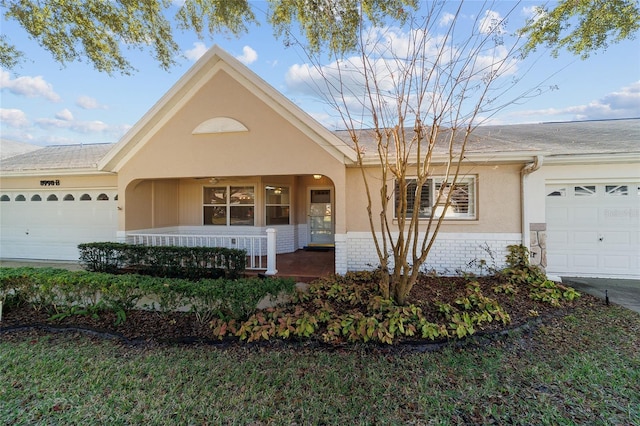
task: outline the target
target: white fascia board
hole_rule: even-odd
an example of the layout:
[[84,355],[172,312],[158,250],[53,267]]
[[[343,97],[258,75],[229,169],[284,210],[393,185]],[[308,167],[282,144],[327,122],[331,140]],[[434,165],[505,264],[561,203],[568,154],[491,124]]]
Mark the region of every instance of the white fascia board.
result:
[[0,172],[0,178],[26,177],[43,176],[49,175],[64,176],[101,176],[114,175],[114,172],[102,171],[92,168],[73,169],[59,168],[61,169],[53,168],[49,168],[45,169],[35,169]]
[[553,164],[557,165],[566,164],[605,164],[628,163],[638,163],[640,166],[640,153],[617,153],[615,154],[582,154],[558,155],[545,157],[545,165]]
[[[533,161],[536,157],[541,156],[545,157],[546,162],[546,152],[530,151],[516,151],[512,152],[475,153],[469,153],[464,155],[463,163],[467,163],[480,164],[485,163],[489,164],[502,163],[527,163]],[[450,160],[448,155],[432,155],[431,160],[432,164],[447,164]],[[380,165],[380,159],[376,156],[372,155],[363,158],[363,165],[368,166]],[[457,156],[450,161],[457,162]]]

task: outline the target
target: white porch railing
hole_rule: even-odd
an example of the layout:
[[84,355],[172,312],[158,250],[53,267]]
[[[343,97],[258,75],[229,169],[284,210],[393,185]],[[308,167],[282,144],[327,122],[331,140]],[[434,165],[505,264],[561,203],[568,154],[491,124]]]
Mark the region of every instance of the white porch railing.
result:
[[151,246],[173,246],[196,247],[220,247],[246,250],[248,259],[247,270],[265,270],[265,275],[273,275],[277,274],[276,263],[276,229],[268,228],[265,235],[207,235],[163,233],[138,233],[134,232],[126,234],[127,241],[136,244]]

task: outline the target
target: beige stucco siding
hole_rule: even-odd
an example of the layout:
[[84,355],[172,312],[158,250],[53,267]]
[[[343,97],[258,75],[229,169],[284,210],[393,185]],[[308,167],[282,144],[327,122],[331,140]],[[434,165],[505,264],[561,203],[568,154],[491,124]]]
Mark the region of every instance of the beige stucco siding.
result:
[[[336,169],[338,162],[316,143],[311,141],[298,129],[225,73],[221,71],[212,78],[190,101],[165,123],[137,153],[119,171],[120,179],[204,176],[275,175],[285,173],[290,174],[317,173],[328,174]],[[236,120],[248,127],[248,132],[192,135],[192,130],[201,123],[214,117],[228,117]]]
[[[66,190],[73,191],[87,189],[116,188],[118,180],[115,174],[97,174],[75,176],[73,175],[62,175],[47,172],[41,175],[33,176],[0,177],[0,190],[14,190],[43,191],[51,191],[53,190],[62,192]],[[40,184],[42,180],[53,181],[57,184],[49,186]]]
[[[440,232],[471,233],[521,233],[520,174],[521,165],[500,164],[489,166],[464,166],[462,174],[476,177],[477,187],[477,218],[473,220],[445,220]],[[369,231],[368,218],[366,208],[367,202],[361,170],[355,167],[347,169],[347,227],[350,232],[356,232]],[[377,227],[379,223],[380,201],[380,173],[373,168],[367,168],[366,173],[372,194],[374,198],[373,207],[374,222]],[[389,219],[393,221],[393,198],[389,211]],[[442,169],[436,169],[434,174],[443,173]],[[393,189],[393,182],[389,182],[390,188]]]
[[[176,187],[152,190],[144,189],[150,193],[139,194],[143,189],[137,184],[137,189],[127,189],[125,203],[136,205],[125,214],[120,215],[120,229],[141,229],[154,226],[201,225],[202,190],[205,180],[196,181],[192,178],[205,177],[225,178],[225,184],[248,182],[256,185],[257,225],[262,224],[262,186],[283,175],[308,175],[316,173],[328,176],[339,188],[344,188],[345,171],[344,165],[296,126],[224,72],[220,71],[200,89],[187,103],[164,122],[157,132],[143,137],[148,139],[118,172],[120,188],[129,188],[132,182],[151,179],[156,180],[171,178],[182,179]],[[192,134],[194,128],[203,122],[216,117],[227,117],[238,121],[248,128],[247,132]],[[344,212],[336,215],[336,228],[344,229]],[[295,192],[295,200],[301,204],[303,194]],[[342,189],[336,199],[345,200]],[[168,214],[166,208],[173,209]]]

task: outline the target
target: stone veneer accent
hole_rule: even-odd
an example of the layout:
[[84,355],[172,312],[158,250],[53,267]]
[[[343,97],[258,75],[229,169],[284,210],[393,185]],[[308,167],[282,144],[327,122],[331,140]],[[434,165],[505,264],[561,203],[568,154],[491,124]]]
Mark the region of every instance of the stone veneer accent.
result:
[[546,223],[530,223],[530,264],[538,266],[545,270],[547,265],[547,258],[546,241],[547,237],[546,232]]

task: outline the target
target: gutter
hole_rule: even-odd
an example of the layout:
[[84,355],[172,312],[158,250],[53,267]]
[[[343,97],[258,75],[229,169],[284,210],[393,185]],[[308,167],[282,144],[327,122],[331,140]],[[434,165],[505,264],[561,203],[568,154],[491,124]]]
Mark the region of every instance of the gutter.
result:
[[538,170],[542,167],[544,160],[544,155],[536,155],[533,162],[527,164],[522,168],[520,173],[521,177],[521,216],[522,224],[521,222],[522,236],[522,245],[529,249],[530,245],[530,238],[528,214],[528,206],[525,188],[526,180],[527,176]]

